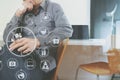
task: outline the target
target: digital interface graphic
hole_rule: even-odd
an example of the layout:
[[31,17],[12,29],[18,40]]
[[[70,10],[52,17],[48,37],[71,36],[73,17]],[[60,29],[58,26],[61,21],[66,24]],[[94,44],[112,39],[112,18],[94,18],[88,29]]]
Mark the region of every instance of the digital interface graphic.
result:
[[[34,38],[35,39],[36,38],[34,34],[29,28],[23,27],[18,27],[16,28],[15,28],[9,32],[9,33],[6,40],[6,44],[8,49],[9,49],[9,45],[14,41],[21,38]],[[15,50],[11,51],[10,52],[14,55],[20,57],[24,57],[31,54],[33,52],[26,53],[28,54],[23,54],[23,52],[18,52],[16,48]],[[32,34],[33,35],[28,36],[30,35],[23,34],[25,33],[28,32]],[[36,41],[34,41],[34,46],[33,44],[34,47],[32,51],[34,50],[36,43]]]
[[[35,48],[31,51],[33,52],[26,53],[20,52],[17,50],[18,48],[12,51],[9,50],[9,48],[10,44],[19,39],[24,38],[32,38],[36,39],[36,34],[34,34],[34,32],[30,29],[26,27],[16,27],[18,28],[13,28],[9,33],[6,39],[6,44],[0,47],[0,74],[2,73],[2,74],[6,74],[8,71],[8,73],[11,78],[10,80],[29,80],[29,78],[36,78],[34,79],[39,80],[40,78],[39,74],[41,74],[41,71],[48,72],[51,70],[51,63],[48,58],[51,57],[50,49],[56,47],[54,48],[58,47],[62,40],[56,35],[53,36],[49,38],[48,38],[47,42],[48,40],[47,44],[44,45],[39,47],[40,48],[35,49]],[[40,28],[39,33],[39,35],[44,37],[44,38],[49,36],[50,33],[48,29],[47,31],[47,28],[43,27],[45,28]],[[9,80],[9,78],[5,77],[2,79]],[[33,46],[37,45],[35,41]],[[47,16],[44,18],[47,19]],[[1,74],[0,76],[0,77],[2,76]],[[30,74],[31,73],[33,74]]]

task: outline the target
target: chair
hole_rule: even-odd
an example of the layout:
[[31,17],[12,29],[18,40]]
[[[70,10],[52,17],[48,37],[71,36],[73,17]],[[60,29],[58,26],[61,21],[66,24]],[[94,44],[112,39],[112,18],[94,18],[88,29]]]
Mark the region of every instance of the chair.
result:
[[77,80],[78,74],[78,72],[80,68],[84,70],[97,75],[97,79],[99,80],[99,75],[112,75],[112,76],[111,80],[113,80],[113,79],[115,75],[115,74],[120,73],[120,50],[116,49],[111,49],[113,50],[109,50],[107,53],[108,58],[108,62],[97,62],[85,64],[79,65],[79,67],[77,68],[75,80]]
[[53,78],[53,80],[58,80],[58,74],[60,67],[61,64],[63,59],[66,48],[69,40],[68,38],[66,39],[60,44],[58,48],[57,59],[57,64],[55,72]]

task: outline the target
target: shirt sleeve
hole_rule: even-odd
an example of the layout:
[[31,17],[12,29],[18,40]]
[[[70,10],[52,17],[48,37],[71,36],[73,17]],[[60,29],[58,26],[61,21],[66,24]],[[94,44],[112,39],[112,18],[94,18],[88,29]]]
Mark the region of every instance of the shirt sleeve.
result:
[[41,45],[44,45],[45,43],[49,43],[50,38],[54,36],[56,36],[60,37],[61,40],[63,40],[63,39],[71,37],[73,32],[73,29],[68,20],[62,8],[59,4],[55,3],[54,2],[53,6],[52,10],[53,8],[53,14],[55,25],[55,29],[49,34],[47,38],[43,40],[41,39],[39,39],[41,43]]
[[6,27],[4,31],[3,38],[4,42],[6,42],[6,39],[10,31],[14,28],[20,26],[22,20],[22,16],[20,17],[18,17],[14,15],[10,22],[6,25]]

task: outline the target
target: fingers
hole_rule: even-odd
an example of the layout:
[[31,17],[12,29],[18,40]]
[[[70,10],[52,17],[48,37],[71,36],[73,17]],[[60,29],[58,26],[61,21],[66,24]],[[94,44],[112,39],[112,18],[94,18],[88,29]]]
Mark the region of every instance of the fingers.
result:
[[24,39],[22,38],[20,39],[19,39],[10,44],[9,48],[10,47],[11,47],[18,43],[22,42]]
[[20,43],[21,42],[26,41],[26,38],[20,38],[22,39],[18,39],[17,38],[16,43]]
[[22,52],[28,48],[28,46],[26,45],[23,46],[18,49],[18,51]]
[[33,5],[32,2],[23,1],[25,2],[23,4],[27,10],[30,11],[33,9]]
[[17,48],[22,46],[26,44],[26,40],[23,38],[18,40],[17,40],[12,43],[9,47],[10,47],[9,50],[12,51]]
[[10,44],[9,48],[16,44],[15,40],[14,42]]
[[[36,44],[36,43],[39,43],[39,41],[35,39],[30,39],[30,38],[22,38],[15,41],[13,43],[10,44],[10,46],[9,46],[10,48],[9,49],[10,51],[13,51],[14,49],[17,49],[19,52],[27,53],[32,51],[37,48],[37,47],[40,46],[40,44]],[[37,41],[37,42],[36,42]],[[18,49],[17,49],[18,48]]]
[[15,14],[16,14],[16,16],[20,17],[22,15],[27,11],[27,9],[22,3],[17,10]]
[[32,2],[28,2],[24,1],[19,7],[15,14],[17,14],[15,15],[19,17],[24,14],[27,10],[30,11],[33,9],[33,5]]
[[31,50],[32,49],[28,48],[22,52],[25,53],[31,52]]
[[26,43],[22,42],[24,43],[19,43],[15,44],[8,49],[11,51],[12,51],[17,48],[22,46]]

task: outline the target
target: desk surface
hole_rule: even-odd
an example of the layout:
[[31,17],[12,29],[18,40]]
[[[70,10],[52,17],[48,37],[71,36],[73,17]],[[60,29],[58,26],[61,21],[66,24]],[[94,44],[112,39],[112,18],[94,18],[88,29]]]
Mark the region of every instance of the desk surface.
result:
[[104,45],[105,43],[105,39],[92,39],[82,40],[78,40],[70,39],[68,43],[68,45]]

